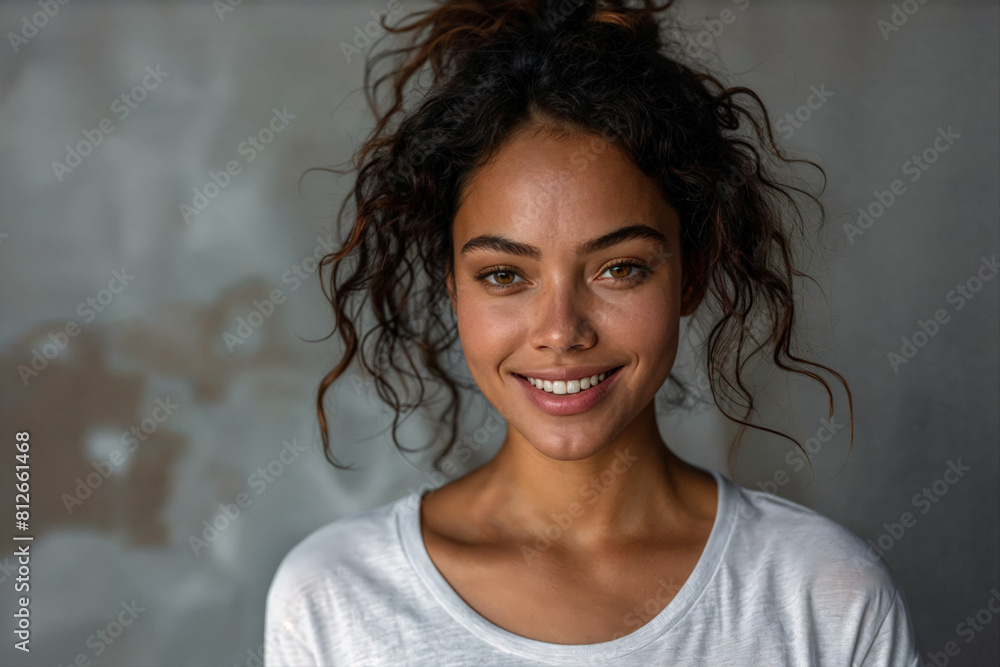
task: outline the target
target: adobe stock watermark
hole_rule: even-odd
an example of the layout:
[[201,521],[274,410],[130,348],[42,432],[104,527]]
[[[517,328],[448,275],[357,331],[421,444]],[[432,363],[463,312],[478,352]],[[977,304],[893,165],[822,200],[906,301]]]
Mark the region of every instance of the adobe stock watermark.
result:
[[891,4],[892,11],[888,20],[880,18],[875,22],[884,41],[888,41],[890,35],[895,32],[901,29],[908,21],[928,0],[904,0],[901,4]]
[[[460,129],[462,124],[476,111],[473,96],[450,105],[442,116],[440,125],[416,139],[406,150],[401,159],[418,168],[434,153],[449,142],[451,135]],[[622,121],[616,117],[611,119],[611,127],[605,129],[597,136],[591,136],[584,147],[578,148],[571,154],[569,160],[573,169],[564,168],[560,170],[557,182],[545,184],[539,197],[532,201],[531,213],[537,213],[539,206],[545,204],[549,197],[556,197],[573,178],[575,172],[582,172],[589,168],[593,161],[613,143],[613,135],[625,135],[625,128]],[[494,73],[484,73],[479,75],[473,85],[475,91],[487,90],[496,85],[499,79]],[[393,169],[388,176],[389,183],[395,183],[403,180]],[[518,212],[519,217],[525,217],[525,212]]]
[[734,196],[739,188],[743,187],[749,179],[749,175],[742,172],[737,166],[727,163],[725,175],[715,183],[715,188],[718,195],[722,200],[727,200]]
[[459,439],[451,452],[441,460],[441,472],[434,470],[423,473],[427,481],[423,483],[416,489],[409,487],[408,495],[415,493],[419,495],[431,495],[451,477],[462,470],[457,463],[465,463],[487,442],[492,434],[497,432],[505,423],[501,416],[491,406],[488,410],[488,415],[483,424],[474,430],[472,434],[466,435]]
[[[84,158],[90,155],[117,127],[111,117],[103,117],[95,128],[82,130],[83,138],[75,145],[67,144],[65,148],[65,163],[53,161],[51,165],[57,180],[61,183],[65,177],[82,164]],[[160,70],[160,64],[154,67],[148,66],[144,70],[148,73],[129,91],[115,98],[110,105],[110,110],[120,122],[125,120],[147,97],[150,92],[156,89],[169,74]]]
[[[414,166],[419,167],[425,162],[429,154],[448,144],[451,136],[477,109],[476,99],[481,91],[490,89],[499,79],[498,75],[491,71],[478,76],[469,95],[449,105],[446,111],[442,116],[440,124],[432,129],[426,136],[418,137],[411,145],[407,147],[404,159]],[[389,174],[389,180],[394,184],[403,180],[394,168]]]
[[[968,616],[956,626],[955,633],[964,639],[965,644],[970,644],[994,619],[995,615],[1000,614],[1000,590],[994,588],[990,591],[991,595],[985,605],[974,614]],[[950,663],[952,658],[957,657],[961,652],[961,648],[957,641],[947,641],[941,651],[929,652],[927,665],[937,667],[944,667]]]
[[677,594],[683,586],[683,582],[677,582],[671,575],[664,581],[662,577],[657,580],[658,587],[654,594],[641,605],[637,605],[622,619],[627,630],[621,631],[615,634],[611,639],[619,639],[637,630],[645,625],[661,612],[666,606]]
[[[282,648],[281,642],[277,640],[268,634],[265,634],[265,638],[263,642],[257,646],[256,652],[253,648],[248,648],[246,652],[247,657],[242,667],[265,667],[265,650],[269,656],[272,651],[279,654]],[[290,632],[287,627],[282,627],[280,636],[292,638],[293,641],[301,641]],[[233,667],[240,667],[242,666],[234,663]]]
[[[564,512],[550,514],[552,521],[545,526],[541,534],[536,534],[535,547],[522,546],[520,551],[528,564],[548,550],[570,529],[575,519],[585,514],[586,506],[580,502],[573,501]],[[587,504],[594,505],[611,487],[639,458],[630,453],[630,446],[616,452],[616,458],[608,468],[581,485],[578,492],[581,497],[587,498]]]
[[[951,316],[946,308],[937,308],[931,318],[917,320],[917,329],[909,336],[902,336],[900,347],[887,353],[888,362],[894,373],[898,373],[901,366],[908,363],[939,333],[941,326],[951,321]],[[993,253],[992,260],[982,255],[980,264],[974,274],[948,291],[944,298],[948,304],[952,304],[954,311],[960,311],[1000,270],[1000,264],[997,260],[997,254]]]
[[543,20],[539,23],[544,26],[548,30],[554,30],[575,12],[587,0],[559,0],[558,4],[554,2],[545,7],[546,11],[544,16],[540,17]]
[[[408,330],[399,332],[396,337],[398,346],[408,345],[420,345],[422,336],[426,335],[432,323],[430,318],[417,316],[408,322]],[[376,398],[375,378],[368,373],[366,368],[360,372],[352,372],[349,378],[356,395],[371,398]],[[464,354],[459,341],[438,352],[438,362],[443,368],[452,369],[458,369],[465,363]],[[380,347],[377,352],[373,364],[374,368],[388,368],[393,360],[390,354],[390,350]]]
[[75,477],[76,484],[73,494],[63,493],[60,497],[68,514],[72,515],[75,508],[81,506],[127,459],[127,455],[132,453],[153,434],[180,407],[168,396],[164,398],[157,398],[148,417],[121,434],[119,447],[112,450],[104,460],[91,460],[91,466],[95,469],[84,477]]
[[36,5],[41,9],[30,16],[23,16],[18,34],[10,31],[6,34],[15,54],[19,53],[20,47],[36,36],[41,29],[48,25],[49,20],[55,17],[60,12],[60,7],[68,4],[71,0],[39,0]]
[[[196,557],[213,543],[218,540],[222,533],[234,524],[244,510],[252,504],[254,498],[247,491],[240,491],[231,502],[218,504],[219,511],[209,520],[202,521],[203,529],[200,536],[192,534],[188,536],[188,543]],[[257,496],[263,494],[283,473],[291,465],[308,449],[293,438],[291,442],[285,440],[278,455],[249,475],[246,483]]]
[[526,213],[521,211],[515,213],[516,218],[522,220],[528,217],[539,215],[541,210],[553,200],[557,200],[566,188],[573,180],[577,174],[587,171],[593,162],[613,144],[606,130],[601,135],[588,137],[585,146],[575,149],[568,159],[573,169],[564,168],[559,171],[558,179],[546,182],[541,187],[540,193],[532,199],[530,212]]
[[387,15],[399,13],[403,8],[400,0],[388,0],[386,9],[369,11],[373,19],[365,24],[363,29],[359,26],[355,26],[353,32],[353,39],[351,43],[341,41],[339,45],[346,62],[350,64],[353,57],[359,55],[373,43],[375,39],[382,35],[385,31],[381,24],[382,19]]
[[[878,562],[891,549],[901,541],[908,529],[916,525],[918,516],[909,511],[903,511],[893,522],[883,522],[884,531],[874,540],[867,540],[868,548],[864,553],[864,558],[855,556],[852,563],[859,568],[870,567]],[[971,466],[962,465],[961,457],[954,461],[950,460],[946,461],[947,466],[941,477],[912,496],[911,504],[922,515],[928,513],[949,492],[950,488],[961,480],[965,473],[972,470]]]
[[227,349],[231,353],[235,352],[236,348],[249,340],[258,329],[275,313],[277,306],[283,304],[286,298],[282,290],[274,288],[266,299],[253,301],[253,309],[245,316],[239,316],[232,332],[224,330],[222,337]]
[[6,555],[0,563],[0,584],[4,583],[18,574],[18,565],[16,561],[12,562],[11,559],[12,556]]
[[[655,410],[657,414],[669,414],[679,410],[684,410],[686,414],[694,414],[710,408],[714,403],[714,399],[711,394],[711,381],[700,363],[693,379],[688,380],[678,379],[683,385],[680,395],[675,395],[661,388],[654,397]],[[664,387],[669,385],[665,382]]]
[[88,636],[86,640],[86,646],[92,651],[78,653],[71,662],[65,665],[60,663],[58,667],[91,667],[91,657],[99,657],[123,635],[126,628],[132,625],[142,612],[147,610],[143,607],[138,606],[137,601],[133,599],[129,602],[124,601],[120,603],[121,610],[117,614],[115,618]]
[[[854,245],[856,237],[863,235],[908,189],[900,178],[890,182],[889,188],[885,191],[873,190],[876,201],[857,209],[856,223],[847,222],[842,226],[849,242]],[[940,155],[948,150],[961,135],[954,132],[949,124],[947,129],[939,127],[936,136],[928,147],[919,155],[914,155],[901,166],[902,173],[910,176],[910,182],[916,182],[939,159]]]
[[[524,220],[541,214],[543,210],[551,201],[559,199],[566,187],[581,173],[585,172],[602,153],[614,144],[608,129],[604,129],[599,136],[589,136],[584,147],[576,148],[568,159],[574,169],[563,168],[559,171],[558,178],[545,183],[540,187],[541,193],[531,199],[530,211],[526,213],[523,209],[513,214],[516,220]],[[664,244],[657,244],[653,251],[650,268],[655,268],[675,255],[674,251],[667,250]],[[611,133],[624,133],[619,120],[612,120]]]
[[[279,288],[274,288],[266,299],[253,301],[253,309],[245,316],[238,317],[234,328],[223,332],[222,337],[228,351],[232,353],[241,345],[247,342],[260,327],[276,312],[277,306],[285,302],[288,294]],[[317,237],[317,243],[310,254],[294,264],[281,275],[281,283],[291,285],[288,292],[296,292],[316,271],[323,256],[337,250],[331,235],[324,237]]]
[[[683,34],[679,36],[681,41],[685,43],[685,52],[690,56],[697,58],[705,57],[705,49],[709,48],[723,33],[726,27],[736,21],[738,14],[732,10],[727,8],[720,11],[717,18],[706,18],[701,22],[706,28],[693,36],[689,34]],[[730,0],[740,11],[744,11],[750,6],[750,0]]]
[[266,126],[239,143],[236,149],[237,154],[243,157],[242,165],[238,158],[227,161],[223,170],[209,172],[209,180],[200,188],[193,188],[193,197],[190,204],[184,203],[179,204],[179,210],[185,223],[190,224],[192,219],[202,213],[228,186],[236,175],[242,173],[244,166],[249,164],[272,143],[277,135],[284,131],[297,116],[287,111],[287,106],[283,106],[280,111],[276,108],[272,108],[272,115]]
[[220,21],[224,21],[227,14],[232,12],[243,3],[243,0],[212,0],[212,6]]
[[[351,372],[349,379],[357,395],[369,398],[376,398],[376,379],[367,373]],[[454,369],[464,362],[464,355],[461,349],[453,345],[443,351],[443,358],[439,355],[439,361],[445,367]],[[377,353],[373,364],[375,368],[388,368],[392,360],[387,350],[381,349]],[[400,334],[399,343],[404,344],[417,338],[408,334]],[[418,322],[417,333],[422,333],[422,322]]]
[[[837,433],[844,428],[844,424],[837,423],[834,419],[823,417],[820,421],[820,425],[814,436],[807,439],[803,446],[810,455],[815,455],[821,450],[824,444],[830,442]],[[756,484],[759,489],[770,494],[777,494],[778,488],[787,484],[791,478],[785,469],[777,469],[769,480],[759,481]],[[797,447],[789,451],[784,458],[785,463],[796,473],[801,471],[808,462]]]
[[[55,359],[67,346],[71,338],[79,335],[82,330],[81,325],[76,320],[70,320],[59,330],[48,333],[48,341],[39,347],[33,348],[30,363],[17,365],[17,370],[24,386],[28,386],[31,379],[40,375],[48,366],[50,361]],[[85,324],[89,324],[112,303],[116,296],[122,292],[135,277],[127,273],[126,268],[113,271],[107,286],[78,304],[76,311]]]
[[820,84],[818,90],[815,85],[810,87],[811,94],[807,98],[804,104],[800,105],[793,113],[786,113],[784,117],[777,120],[775,127],[786,140],[791,139],[797,129],[801,129],[806,122],[810,120],[814,111],[818,111],[833,94],[825,88],[825,84]]

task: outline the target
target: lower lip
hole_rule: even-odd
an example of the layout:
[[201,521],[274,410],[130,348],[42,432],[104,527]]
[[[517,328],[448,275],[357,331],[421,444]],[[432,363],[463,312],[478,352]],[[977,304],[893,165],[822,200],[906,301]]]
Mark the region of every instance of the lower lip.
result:
[[529,399],[541,410],[549,414],[561,416],[578,414],[593,408],[609,392],[619,377],[621,368],[620,368],[597,385],[574,394],[556,395],[539,389],[519,375],[512,374],[516,381],[521,384],[527,393]]

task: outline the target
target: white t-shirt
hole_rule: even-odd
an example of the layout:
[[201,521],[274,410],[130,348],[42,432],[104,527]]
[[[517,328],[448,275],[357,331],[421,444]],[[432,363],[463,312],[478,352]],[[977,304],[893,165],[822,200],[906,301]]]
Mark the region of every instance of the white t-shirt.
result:
[[708,542],[692,573],[661,612],[654,600],[665,591],[650,591],[651,612],[638,608],[628,623],[636,628],[621,638],[596,644],[570,645],[542,642],[517,635],[492,624],[464,602],[436,569],[425,548],[418,519],[422,494],[414,492],[396,501],[347,516],[318,529],[289,552],[279,566],[267,596],[265,667],[329,666],[374,667],[506,667],[536,665],[705,666],[875,666],[912,667],[921,665],[904,596],[895,584],[887,566],[861,539],[836,523],[797,503],[760,491],[745,489],[712,470],[718,484],[718,511]]

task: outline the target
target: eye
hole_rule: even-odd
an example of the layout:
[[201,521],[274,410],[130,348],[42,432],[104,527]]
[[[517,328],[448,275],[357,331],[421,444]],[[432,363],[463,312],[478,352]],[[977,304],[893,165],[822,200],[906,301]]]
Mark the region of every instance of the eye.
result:
[[495,276],[494,280],[501,285],[513,284],[518,276],[514,273],[510,271],[496,271],[489,275]]
[[610,277],[615,281],[619,283],[628,285],[636,283],[646,278],[652,271],[643,263],[633,260],[624,261],[620,260],[608,266],[601,274],[610,273]]
[[[628,286],[639,283],[652,273],[651,269],[643,263],[637,260],[618,260],[608,265],[600,274],[610,274],[610,279],[613,284]],[[519,282],[525,282],[515,268],[508,266],[491,266],[472,276],[476,280],[483,283],[487,289],[496,292],[501,292],[511,288]]]
[[605,270],[612,273],[612,277],[618,279],[624,279],[631,275],[635,267],[629,264],[617,264]]
[[[489,289],[497,291],[501,291],[511,286],[516,284],[516,279],[521,278],[512,267],[495,266],[485,269],[472,277],[481,282]],[[489,280],[492,276],[493,280]]]

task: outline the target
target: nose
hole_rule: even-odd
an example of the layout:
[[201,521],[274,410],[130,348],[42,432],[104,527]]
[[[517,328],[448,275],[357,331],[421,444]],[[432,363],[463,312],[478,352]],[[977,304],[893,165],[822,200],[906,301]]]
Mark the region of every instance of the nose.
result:
[[592,320],[592,304],[572,285],[565,282],[561,285],[551,284],[542,289],[536,298],[533,310],[531,342],[536,349],[548,348],[560,354],[573,349],[588,349],[597,343],[597,332]]

